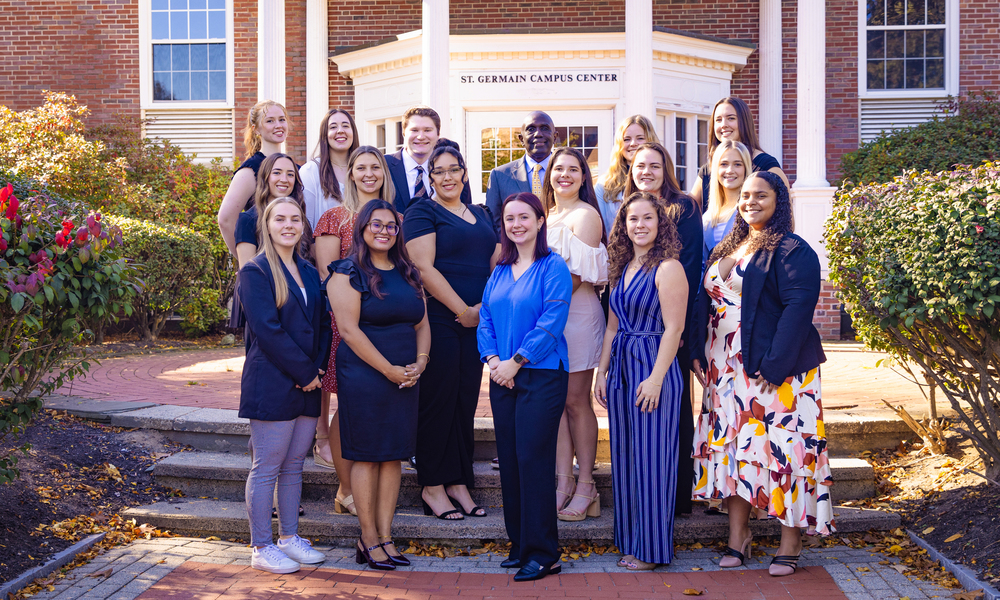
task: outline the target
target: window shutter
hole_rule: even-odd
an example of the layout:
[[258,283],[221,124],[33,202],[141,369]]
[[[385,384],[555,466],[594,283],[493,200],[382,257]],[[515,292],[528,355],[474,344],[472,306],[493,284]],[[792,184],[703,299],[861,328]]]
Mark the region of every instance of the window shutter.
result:
[[941,114],[941,103],[946,101],[946,98],[916,99],[861,99],[860,112],[860,137],[862,142],[866,142],[876,138],[883,131],[902,128],[909,128],[930,120],[933,116]]
[[187,154],[196,155],[195,162],[208,162],[215,158],[220,158],[226,163],[232,163],[234,158],[234,110],[229,108],[211,109],[185,109],[158,108],[143,110],[143,118],[152,120],[146,124],[145,136],[152,139],[167,139]]

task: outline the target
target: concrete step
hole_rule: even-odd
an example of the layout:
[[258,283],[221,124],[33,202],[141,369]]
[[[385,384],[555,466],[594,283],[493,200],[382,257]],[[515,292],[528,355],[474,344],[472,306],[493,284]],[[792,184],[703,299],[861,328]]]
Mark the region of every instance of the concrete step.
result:
[[[244,488],[251,463],[247,453],[184,452],[173,455],[159,462],[153,472],[157,482],[165,486],[181,490],[189,497],[202,497],[222,500],[243,501]],[[853,500],[870,497],[875,493],[874,471],[866,461],[858,459],[831,458],[831,466],[835,483],[833,490],[834,498],[839,501]],[[333,501],[339,482],[334,471],[315,466],[311,458],[306,458],[303,476],[303,499],[310,501]],[[472,491],[473,499],[482,506],[501,506],[499,471],[493,469],[488,462],[478,461],[474,463],[475,487]],[[416,470],[404,463],[399,502],[399,506],[420,506],[420,489],[417,481]],[[594,474],[603,506],[612,506],[611,469],[609,464],[599,464]]]
[[[233,501],[183,499],[127,509],[123,514],[127,518],[135,518],[138,523],[148,523],[158,528],[186,535],[249,538],[249,528],[245,503]],[[493,507],[484,518],[467,518],[461,521],[444,521],[423,515],[421,510],[411,507],[398,508],[393,523],[393,535],[401,546],[410,540],[461,547],[476,547],[491,541],[507,541],[501,510]],[[303,501],[305,515],[299,518],[299,534],[318,543],[345,547],[354,545],[360,534],[357,517],[334,514],[332,502]],[[706,515],[698,507],[690,517],[676,519],[674,526],[675,541],[710,541],[724,539],[728,534],[728,518],[724,515]],[[584,541],[598,545],[611,545],[613,541],[613,510],[605,507],[600,518],[571,523],[559,522],[560,542],[566,544]],[[900,525],[899,514],[837,506],[834,511],[838,533],[893,529]],[[775,520],[751,521],[751,528],[757,536],[780,536],[780,524]],[[277,522],[272,522],[277,533]]]
[[[132,410],[107,413],[81,412],[80,415],[98,416],[118,427],[158,430],[173,441],[189,445],[200,450],[224,452],[246,452],[249,436],[249,421],[238,417],[236,410],[199,408],[167,405],[145,406]],[[832,456],[844,456],[867,450],[898,447],[900,441],[915,436],[903,421],[882,411],[827,411],[824,415],[829,450]],[[474,459],[489,460],[496,456],[495,436],[491,418],[476,418],[474,434],[475,444]],[[599,420],[597,462],[610,462],[608,419],[602,416]],[[114,405],[118,403],[104,402],[100,405]]]

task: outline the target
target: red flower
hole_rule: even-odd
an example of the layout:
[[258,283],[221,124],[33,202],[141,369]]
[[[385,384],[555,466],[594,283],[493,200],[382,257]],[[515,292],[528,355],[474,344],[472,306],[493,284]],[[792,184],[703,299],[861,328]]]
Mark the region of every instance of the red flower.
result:
[[[13,220],[16,216],[19,205],[18,199],[11,193],[9,196],[9,203],[7,207],[5,215],[7,219]],[[12,189],[9,183],[7,189]]]
[[4,203],[13,192],[12,184],[8,183],[7,186],[0,190],[0,206]]
[[6,252],[8,245],[7,240],[1,237],[0,238],[0,253]]
[[980,234],[984,232],[984,227],[980,225],[975,225],[975,227],[977,234]]

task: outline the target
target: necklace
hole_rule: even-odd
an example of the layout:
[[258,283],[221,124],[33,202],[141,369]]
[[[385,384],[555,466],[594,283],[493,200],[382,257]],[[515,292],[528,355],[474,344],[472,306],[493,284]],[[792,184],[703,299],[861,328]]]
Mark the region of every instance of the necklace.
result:
[[640,257],[636,257],[631,261],[627,270],[629,271],[639,269],[643,263],[637,261],[644,259],[644,255]]
[[461,204],[461,208],[457,211],[454,209],[448,206],[441,201],[437,200],[438,204],[440,205],[450,212],[460,217],[463,217],[467,208],[465,204]]

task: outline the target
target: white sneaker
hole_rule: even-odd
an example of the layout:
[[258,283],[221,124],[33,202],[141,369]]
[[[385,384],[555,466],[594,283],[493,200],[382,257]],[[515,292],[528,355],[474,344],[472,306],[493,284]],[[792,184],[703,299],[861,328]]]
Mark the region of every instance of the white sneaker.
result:
[[300,563],[309,564],[315,564],[325,562],[325,555],[311,547],[311,542],[295,534],[293,537],[285,540],[279,540],[277,544],[278,548],[290,558]]
[[297,572],[300,568],[300,564],[286,555],[283,551],[273,544],[260,548],[254,548],[252,553],[251,566],[252,568],[276,574],[287,574]]

